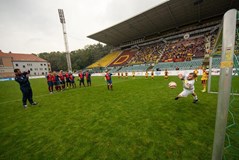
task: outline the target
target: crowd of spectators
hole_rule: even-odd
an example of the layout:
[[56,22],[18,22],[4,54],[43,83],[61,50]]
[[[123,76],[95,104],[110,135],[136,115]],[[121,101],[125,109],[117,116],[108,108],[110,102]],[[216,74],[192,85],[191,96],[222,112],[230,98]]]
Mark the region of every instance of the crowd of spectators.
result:
[[150,45],[141,47],[135,55],[129,62],[130,64],[134,64],[149,63],[158,63],[160,60],[160,58],[163,53],[164,48],[165,44],[161,43],[157,43],[157,44]]
[[165,49],[164,53],[161,58],[160,61],[163,62],[176,62],[189,61],[193,59],[191,58],[199,58],[204,56],[205,52],[205,38],[202,36],[200,37],[188,39],[181,39],[170,42],[167,43]]
[[182,38],[180,39],[175,40],[166,42],[162,42],[145,46],[141,47],[140,48],[136,54],[128,61],[128,64],[137,64],[148,63],[169,62],[177,62],[190,61],[194,58],[203,58],[206,52],[210,51],[215,43],[215,39],[216,35],[212,35],[207,34],[191,37],[187,39]]

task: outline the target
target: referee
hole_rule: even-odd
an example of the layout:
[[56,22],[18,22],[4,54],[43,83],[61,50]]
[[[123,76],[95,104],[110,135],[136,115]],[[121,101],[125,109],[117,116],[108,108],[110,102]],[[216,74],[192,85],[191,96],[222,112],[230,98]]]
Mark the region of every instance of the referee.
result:
[[31,105],[37,105],[37,103],[33,101],[32,97],[33,93],[32,95],[32,90],[30,85],[29,78],[30,71],[21,73],[20,69],[14,69],[15,77],[15,81],[17,81],[20,85],[20,90],[21,90],[23,95],[22,100],[24,109],[28,108],[27,107],[27,100],[29,101]]

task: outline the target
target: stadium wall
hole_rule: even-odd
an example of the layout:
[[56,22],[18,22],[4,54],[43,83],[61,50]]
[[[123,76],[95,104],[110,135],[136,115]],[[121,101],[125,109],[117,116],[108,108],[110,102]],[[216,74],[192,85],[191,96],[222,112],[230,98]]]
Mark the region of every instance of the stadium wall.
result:
[[[180,73],[184,73],[186,74],[191,73],[195,70],[171,70],[173,71],[168,71],[168,75],[171,76],[176,76]],[[164,76],[164,71],[154,71],[154,76]],[[216,76],[220,75],[220,69],[212,69],[212,75],[218,75]],[[135,72],[135,76],[145,76],[145,73],[147,72]],[[92,74],[92,76],[103,76],[106,74],[104,73],[96,73]],[[132,76],[132,72],[126,72],[128,73],[128,77],[131,76]],[[197,70],[199,71],[198,75],[202,75],[202,70]],[[113,73],[112,72],[113,76],[118,76],[118,74],[117,73]],[[150,78],[151,75],[151,72],[149,70],[148,74]]]

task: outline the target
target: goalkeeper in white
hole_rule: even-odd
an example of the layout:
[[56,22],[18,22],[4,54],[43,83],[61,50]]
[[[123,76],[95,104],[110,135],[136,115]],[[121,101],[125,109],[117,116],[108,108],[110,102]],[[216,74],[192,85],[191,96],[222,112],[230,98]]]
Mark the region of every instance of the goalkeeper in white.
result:
[[182,97],[187,97],[190,93],[194,98],[193,103],[196,103],[198,100],[198,98],[195,92],[194,93],[195,88],[194,86],[196,75],[193,73],[189,73],[189,75],[187,77],[181,74],[178,75],[179,79],[181,79],[183,82],[183,91],[174,99],[177,100]]

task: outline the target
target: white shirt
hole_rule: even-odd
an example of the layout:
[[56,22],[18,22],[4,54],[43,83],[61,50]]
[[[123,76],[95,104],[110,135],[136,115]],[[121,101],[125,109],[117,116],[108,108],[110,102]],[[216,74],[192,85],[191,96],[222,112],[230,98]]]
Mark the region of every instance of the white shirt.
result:
[[191,90],[191,91],[195,89],[194,85],[195,81],[193,78],[193,80],[189,80],[185,79],[183,81],[183,88],[187,90]]

